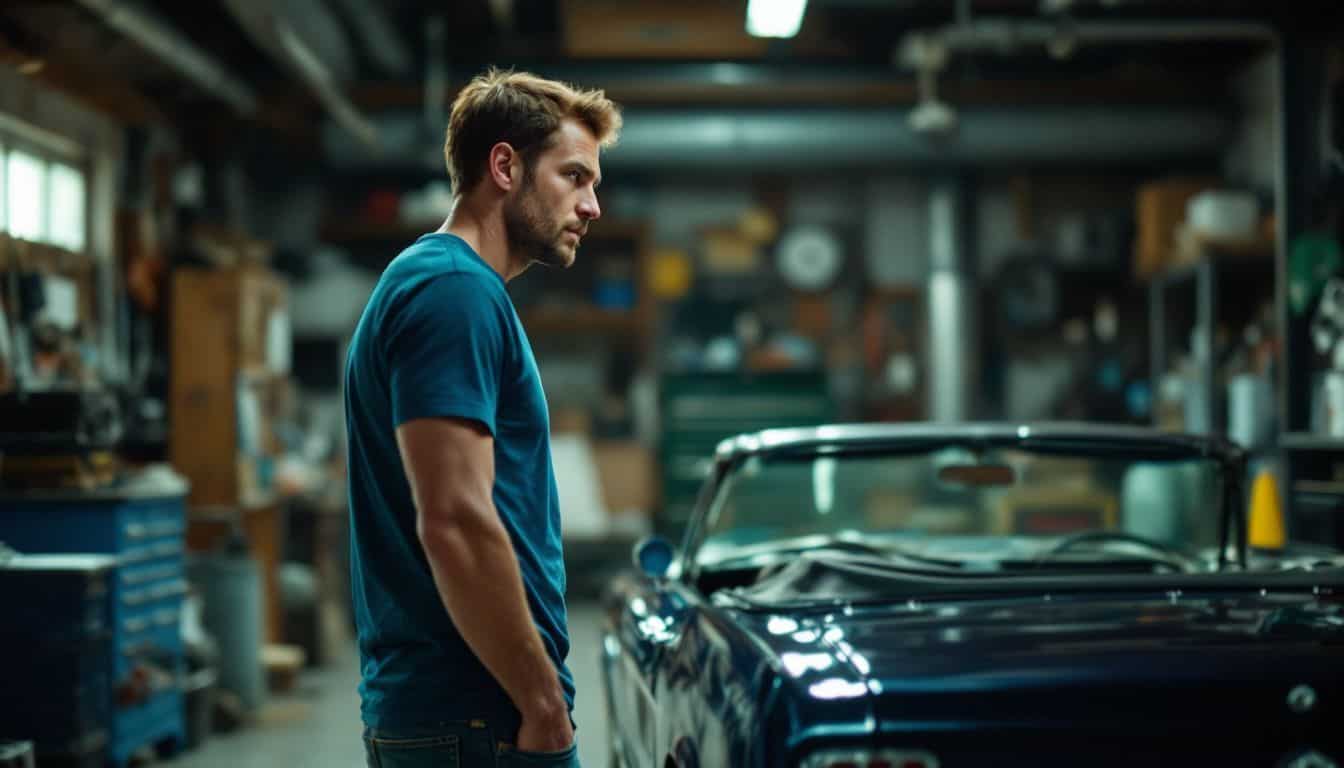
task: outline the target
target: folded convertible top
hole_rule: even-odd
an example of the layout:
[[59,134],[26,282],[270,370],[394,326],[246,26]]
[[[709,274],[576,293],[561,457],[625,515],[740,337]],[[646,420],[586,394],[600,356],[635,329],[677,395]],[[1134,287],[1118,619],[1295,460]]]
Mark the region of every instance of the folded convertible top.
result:
[[932,572],[887,564],[876,558],[864,556],[805,553],[753,585],[715,593],[715,601],[740,607],[769,609],[818,607],[828,608],[840,603],[869,603],[917,600],[967,600],[1054,594],[1085,595],[1091,593],[1193,591],[1218,592],[1302,592],[1344,595],[1344,568],[1336,567],[1311,570],[1244,571],[1186,574],[1094,574],[999,571]]

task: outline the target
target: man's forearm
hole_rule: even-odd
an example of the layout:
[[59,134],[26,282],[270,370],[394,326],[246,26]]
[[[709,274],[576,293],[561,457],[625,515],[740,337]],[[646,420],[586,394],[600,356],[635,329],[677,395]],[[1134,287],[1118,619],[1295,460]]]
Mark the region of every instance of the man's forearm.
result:
[[555,666],[546,653],[528,607],[515,552],[505,528],[489,515],[458,516],[454,524],[427,524],[420,535],[441,599],[460,634],[525,717],[564,709],[565,703]]

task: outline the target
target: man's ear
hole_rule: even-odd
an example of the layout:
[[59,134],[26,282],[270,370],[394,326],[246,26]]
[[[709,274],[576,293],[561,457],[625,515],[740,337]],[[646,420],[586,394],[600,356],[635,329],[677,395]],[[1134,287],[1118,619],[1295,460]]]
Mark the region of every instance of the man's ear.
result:
[[509,191],[513,189],[515,182],[515,169],[522,159],[510,144],[506,142],[499,142],[492,147],[488,158],[487,172],[490,178],[497,187],[504,191]]

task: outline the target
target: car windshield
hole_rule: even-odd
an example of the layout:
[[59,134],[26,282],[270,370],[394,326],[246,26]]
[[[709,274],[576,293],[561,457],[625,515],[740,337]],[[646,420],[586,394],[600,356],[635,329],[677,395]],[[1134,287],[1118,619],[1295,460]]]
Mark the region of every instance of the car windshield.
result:
[[1203,458],[1146,460],[1057,455],[1006,447],[976,451],[954,448],[895,455],[752,456],[739,463],[727,477],[709,510],[696,560],[703,565],[742,559],[744,553],[817,549],[820,542],[862,552],[870,548],[949,561],[963,567],[977,557],[986,562],[1035,558],[1073,536],[1089,541],[1090,546],[1069,547],[1069,559],[1108,559],[1135,545],[1153,552],[1195,555],[1218,549],[1220,532],[1221,470],[1218,461]]

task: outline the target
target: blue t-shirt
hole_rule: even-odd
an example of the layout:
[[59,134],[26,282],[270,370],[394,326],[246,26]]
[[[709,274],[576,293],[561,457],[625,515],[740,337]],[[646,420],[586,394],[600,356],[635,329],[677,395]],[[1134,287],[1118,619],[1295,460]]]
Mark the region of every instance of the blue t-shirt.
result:
[[564,662],[569,649],[564,598],[565,583],[557,492],[551,460],[547,406],[533,354],[502,278],[459,237],[442,233],[423,236],[390,263],[372,293],[349,345],[345,376],[353,603],[362,665],[362,718],[369,727],[392,728],[452,720],[486,719],[514,728],[521,718],[503,689],[484,667],[455,628],[441,600],[416,531],[416,510],[394,434],[399,425],[418,418],[459,417],[481,423],[494,437],[495,480],[492,497],[514,546],[533,619],[572,709],[574,692],[572,677]]

